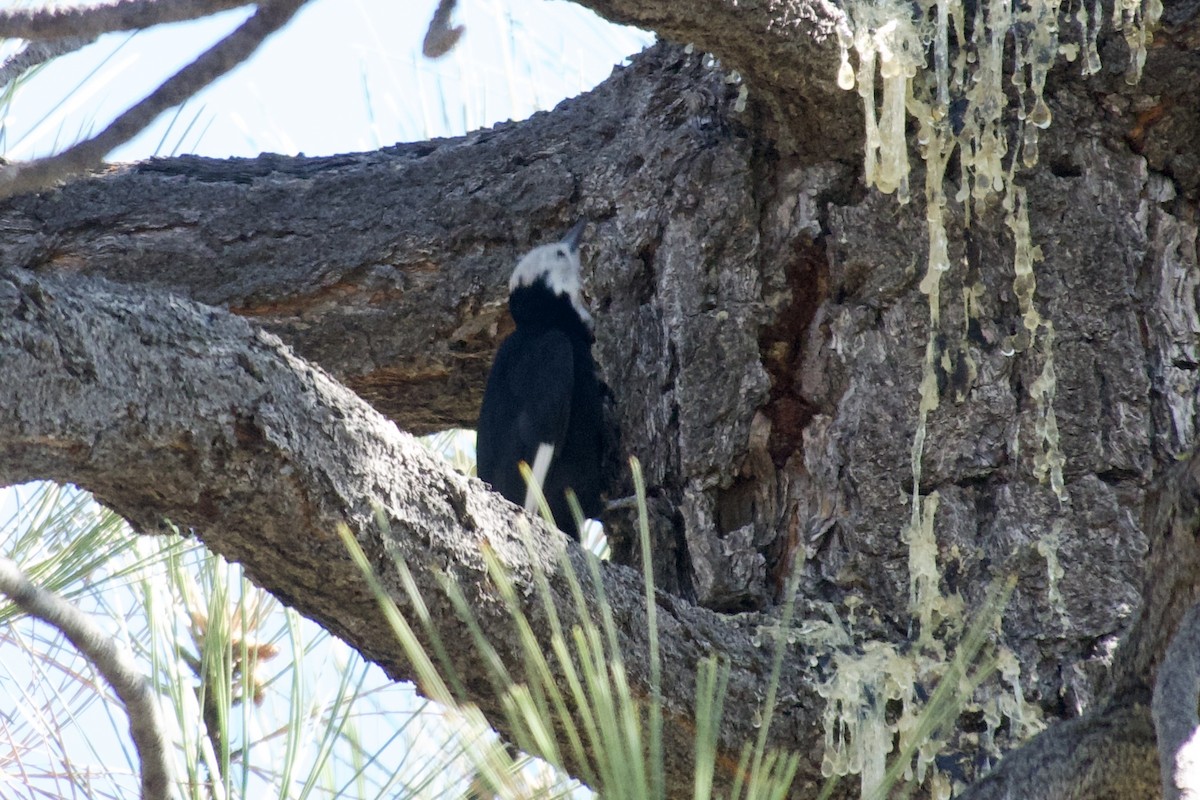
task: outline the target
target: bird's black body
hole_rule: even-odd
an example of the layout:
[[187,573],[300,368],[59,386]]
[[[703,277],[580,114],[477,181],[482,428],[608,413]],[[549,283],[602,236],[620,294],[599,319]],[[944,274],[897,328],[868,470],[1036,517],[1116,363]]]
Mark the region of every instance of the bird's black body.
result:
[[521,460],[533,467],[540,446],[551,446],[549,464],[541,485],[557,526],[578,540],[579,534],[565,497],[568,487],[575,492],[586,518],[598,516],[601,507],[602,414],[600,389],[590,348],[593,339],[585,312],[579,310],[578,284],[577,229],[562,243],[533,250],[526,260],[546,249],[548,258],[567,257],[574,260],[575,291],[555,291],[556,276],[523,263],[514,274],[508,304],[517,328],[499,348],[489,376],[477,426],[477,475],[512,502],[528,505],[526,483],[518,470]]

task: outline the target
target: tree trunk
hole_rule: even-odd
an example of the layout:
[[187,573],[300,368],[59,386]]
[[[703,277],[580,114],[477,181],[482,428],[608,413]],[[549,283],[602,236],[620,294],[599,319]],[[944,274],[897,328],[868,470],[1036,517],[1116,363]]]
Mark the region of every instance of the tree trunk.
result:
[[[695,658],[720,652],[734,664],[734,701],[748,707],[763,690],[768,660],[752,631],[780,601],[794,556],[801,555],[804,642],[788,654],[774,743],[804,754],[794,795],[814,797],[820,786],[827,665],[863,655],[865,644],[891,644],[913,670],[906,693],[876,697],[913,713],[994,584],[1017,578],[992,644],[1002,667],[958,718],[928,786],[974,783],[994,759],[1052,720],[1074,718],[1009,756],[972,796],[1127,797],[1158,791],[1149,695],[1170,636],[1197,592],[1195,449],[1199,354],[1195,206],[1200,189],[1198,59],[1185,45],[1195,31],[1186,10],[1173,9],[1137,87],[1116,67],[1088,79],[1060,66],[1045,90],[1055,123],[1041,134],[1039,166],[1016,174],[1025,196],[946,207],[951,269],[941,278],[936,328],[922,284],[929,244],[923,200],[903,206],[861,183],[861,118],[851,94],[835,90],[837,43],[804,37],[836,29],[838,9],[813,3],[806,14],[701,4],[594,4],[601,12],[713,48],[750,89],[698,49],[659,44],[593,92],[544,115],[463,137],[331,158],[170,159],[125,166],[0,206],[0,361],[11,378],[1,390],[0,481],[48,478],[86,486],[148,533],[167,517],[246,566],[255,579],[401,677],[413,677],[332,532],[347,520],[406,609],[388,553],[419,567],[438,624],[459,628],[429,566],[454,572],[482,614],[495,607],[476,544],[508,542],[505,559],[521,578],[530,572],[510,534],[517,511],[436,463],[308,361],[322,368],[408,431],[472,425],[492,352],[508,330],[503,287],[518,254],[588,217],[583,256],[618,450],[609,469],[611,498],[631,493],[623,456],[641,458],[649,486],[654,569],[660,588],[669,683],[671,797],[690,792],[689,725]],[[627,635],[635,685],[646,696],[645,611],[630,572],[612,565],[603,579]],[[1030,334],[1028,285],[1013,276],[1022,259],[1022,210],[1035,246],[1033,310],[1053,325]],[[618,510],[605,520],[618,563],[637,564],[634,520]],[[752,736],[748,720],[726,718],[720,745],[728,756]],[[484,711],[497,711],[481,659],[465,654]],[[1100,50],[1106,64],[1123,66],[1123,38],[1109,34]],[[371,501],[388,511],[391,534],[373,528]],[[926,364],[934,365],[924,424],[919,407]],[[778,24],[763,42],[749,33],[770,13]],[[515,636],[501,655],[519,665]]]

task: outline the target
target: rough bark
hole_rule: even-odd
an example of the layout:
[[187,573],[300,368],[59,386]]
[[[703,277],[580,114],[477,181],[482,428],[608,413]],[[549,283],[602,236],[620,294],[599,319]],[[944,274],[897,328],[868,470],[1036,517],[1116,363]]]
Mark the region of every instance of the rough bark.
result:
[[1194,779],[1194,768],[1175,776],[1177,754],[1190,755],[1187,744],[1196,722],[1197,644],[1195,626],[1195,603],[1200,591],[1200,555],[1195,544],[1200,531],[1200,456],[1194,455],[1165,472],[1149,495],[1142,523],[1150,542],[1143,586],[1143,601],[1117,654],[1100,700],[1082,716],[1055,725],[1004,760],[999,767],[962,794],[963,800],[991,800],[1019,795],[1034,800],[1057,798],[1127,798],[1160,796],[1174,797]]
[[1152,709],[1159,755],[1163,800],[1195,800],[1200,794],[1200,775],[1197,748],[1200,744],[1193,740],[1193,735],[1200,723],[1197,707],[1200,696],[1200,606],[1193,605],[1184,616],[1160,664],[1154,690]]
[[613,21],[651,29],[667,40],[692,44],[696,49],[717,54],[727,69],[736,71],[746,80],[756,100],[766,112],[764,124],[774,149],[783,154],[802,154],[808,158],[856,163],[861,149],[855,138],[830,133],[861,129],[862,113],[852,94],[836,87],[836,71],[830,68],[839,57],[837,32],[850,32],[840,5],[824,0],[767,3],[714,0],[681,3],[668,0],[584,0],[580,3]]
[[[531,556],[514,524],[522,511],[449,466],[319,369],[299,359],[277,339],[226,313],[151,290],[116,287],[97,279],[42,277],[9,270],[0,282],[0,359],[7,379],[0,386],[0,436],[6,444],[0,475],[4,484],[39,478],[74,482],[88,489],[146,534],[162,531],[167,523],[202,536],[208,547],[242,564],[251,579],[348,642],[397,679],[417,678],[337,532],[338,524],[348,524],[383,583],[411,620],[417,616],[402,587],[396,561],[407,564],[463,684],[475,689],[469,697],[504,731],[500,699],[491,692],[490,666],[442,589],[442,579],[458,585],[474,610],[475,619],[513,675],[522,675],[521,639],[483,562],[485,542],[519,585],[532,585],[533,558],[548,575],[551,595],[567,631],[579,620],[555,553],[565,548],[588,597],[596,597],[583,551],[539,524]],[[700,659],[714,654],[738,666],[729,683],[731,707],[757,707],[772,650],[755,643],[755,620],[729,620],[663,594],[658,604],[663,662],[664,749],[672,797],[688,792],[692,783],[695,668]],[[620,646],[634,694],[644,700],[651,695],[648,629],[641,577],[630,569],[612,566],[603,571],[604,591],[620,624]],[[817,704],[811,673],[798,653],[788,656],[779,693],[786,705],[773,731],[774,744],[815,748],[821,732],[811,724]],[[719,783],[728,783],[741,744],[756,736],[752,715],[728,714],[722,729]],[[523,610],[541,641],[549,641],[550,629],[537,592],[522,592]],[[820,777],[810,770],[802,778],[812,786]],[[388,522],[381,533],[377,512]]]
[[509,329],[503,297],[511,266],[523,251],[564,231],[579,214],[604,222],[634,197],[623,186],[648,164],[671,177],[705,145],[696,130],[718,124],[709,107],[694,108],[679,98],[697,84],[723,98],[732,91],[721,73],[702,65],[702,57],[661,50],[632,69],[621,69],[599,90],[518,125],[504,124],[462,138],[398,145],[375,152],[322,158],[206,159],[187,157],[116,166],[100,178],[14,199],[0,209],[0,260],[7,265],[103,276],[118,282],[159,287],[249,317],[286,339],[302,356],[318,362],[407,430],[420,433],[473,424],[492,352]]
[[[610,389],[623,453],[646,463],[659,583],[670,592],[726,612],[776,603],[791,554],[803,548],[805,597],[859,618],[854,641],[908,642],[911,632],[908,553],[899,534],[909,516],[910,459],[924,351],[930,336],[927,298],[918,289],[927,243],[921,202],[901,205],[863,189],[850,153],[858,148],[854,104],[832,93],[833,46],[780,36],[759,50],[751,45],[760,14],[783,22],[807,18],[756,4],[593,5],[613,17],[657,26],[716,51],[751,82],[751,106],[735,110],[738,87],[700,54],[661,45],[590,94],[550,113],[456,139],[325,159],[153,160],[0,206],[0,265],[67,275],[51,294],[70,294],[70,281],[98,275],[224,307],[276,333],[401,425],[416,432],[472,422],[490,355],[505,332],[503,285],[516,254],[556,235],[578,215],[595,222],[583,246],[597,322],[596,357]],[[936,522],[940,590],[981,602],[990,581],[1015,573],[1018,583],[997,642],[1017,653],[1022,693],[1048,719],[1090,715],[1046,732],[979,788],[1016,795],[1121,797],[1123,780],[1158,785],[1148,701],[1158,662],[1198,584],[1186,476],[1168,468],[1195,448],[1199,357],[1195,202],[1200,189],[1200,61],[1189,44],[1196,34],[1182,5],[1161,34],[1137,88],[1124,84],[1121,37],[1106,37],[1105,72],[1088,80],[1061,66],[1050,79],[1054,125],[1043,134],[1041,167],[1019,175],[1043,260],[1035,266],[1041,316],[1053,321],[1057,390],[1053,403],[1065,461],[1063,500],[1033,475],[1039,413],[1028,393],[1044,364],[1045,352],[1012,347],[1022,313],[1012,287],[1013,238],[998,204],[982,204],[968,223],[960,206],[949,208],[953,270],[943,278],[941,325],[935,337],[941,405],[929,417],[920,494],[941,498]],[[19,447],[9,433],[0,477],[52,477],[98,488],[101,496],[146,528],[164,513],[195,528],[214,547],[256,566],[251,573],[395,670],[367,601],[350,577],[330,582],[299,559],[286,521],[308,514],[314,551],[334,555],[330,521],[347,515],[368,541],[364,499],[420,489],[427,523],[394,511],[424,548],[437,543],[439,555],[411,555],[464,569],[464,581],[478,583],[478,563],[464,542],[499,536],[511,513],[421,458],[375,422],[358,431],[407,465],[405,477],[369,480],[355,493],[328,481],[304,489],[313,509],[273,470],[380,456],[339,422],[289,441],[286,451],[261,422],[262,392],[253,382],[230,393],[246,419],[217,408],[183,420],[190,389],[164,381],[156,416],[181,430],[223,413],[221,434],[195,441],[168,438],[118,472],[84,468],[106,442],[107,416],[80,417],[66,438],[49,428]],[[191,486],[161,483],[152,455],[180,481],[206,473],[208,452],[266,449],[240,485],[256,492],[211,497]],[[810,753],[796,794],[805,796],[820,767],[812,676],[795,666],[787,728],[776,739]],[[748,688],[758,660],[736,632],[737,618],[707,615],[670,600],[673,613],[696,615],[668,646],[685,647],[699,621],[735,641],[717,648],[731,653]],[[956,746],[967,755],[957,777],[966,783],[978,776],[979,719],[961,721]],[[618,560],[633,562],[631,526],[617,515],[608,520]],[[1077,746],[1114,769],[1085,774],[1061,754]],[[219,353],[215,329],[162,351]],[[64,349],[58,379],[87,380],[86,360]],[[989,724],[982,736],[1002,748],[1016,723]],[[0,341],[20,352],[14,317],[0,323]],[[314,593],[358,616],[340,623]],[[359,407],[330,388],[328,408]],[[612,495],[628,491],[614,468]],[[976,309],[970,316],[961,298],[970,291]]]

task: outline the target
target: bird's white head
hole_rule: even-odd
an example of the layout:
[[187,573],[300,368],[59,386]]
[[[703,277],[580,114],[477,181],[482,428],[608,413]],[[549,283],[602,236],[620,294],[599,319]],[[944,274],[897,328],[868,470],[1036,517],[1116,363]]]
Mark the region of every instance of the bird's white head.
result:
[[592,319],[582,293],[581,268],[579,253],[579,243],[587,221],[581,219],[561,241],[537,247],[528,252],[519,262],[511,276],[509,284],[510,293],[519,287],[531,285],[539,279],[543,280],[547,288],[553,292],[567,297],[585,324],[590,327]]

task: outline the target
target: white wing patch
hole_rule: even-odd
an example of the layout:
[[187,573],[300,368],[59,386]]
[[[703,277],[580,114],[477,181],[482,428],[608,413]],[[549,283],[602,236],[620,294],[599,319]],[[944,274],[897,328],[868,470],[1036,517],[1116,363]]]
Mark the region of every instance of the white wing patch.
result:
[[[531,468],[532,480],[540,490],[544,485],[544,481],[549,469],[555,450],[554,444],[540,442]],[[531,485],[526,491],[524,507],[527,512],[536,514],[538,509],[536,494]]]

